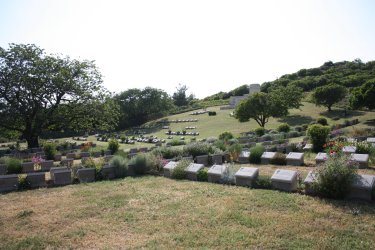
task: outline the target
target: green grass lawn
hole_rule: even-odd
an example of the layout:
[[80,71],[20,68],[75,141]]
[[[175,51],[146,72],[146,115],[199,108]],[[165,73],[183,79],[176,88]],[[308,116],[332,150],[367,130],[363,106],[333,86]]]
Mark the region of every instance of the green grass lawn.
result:
[[145,248],[164,249],[199,248],[231,249],[373,249],[375,245],[375,207],[373,203],[346,201],[338,201],[315,198],[299,194],[198,182],[172,180],[162,177],[145,176],[136,178],[127,178],[114,181],[106,181],[87,184],[70,185],[65,187],[25,191],[0,195],[0,249],[42,249],[46,248],[81,249]]

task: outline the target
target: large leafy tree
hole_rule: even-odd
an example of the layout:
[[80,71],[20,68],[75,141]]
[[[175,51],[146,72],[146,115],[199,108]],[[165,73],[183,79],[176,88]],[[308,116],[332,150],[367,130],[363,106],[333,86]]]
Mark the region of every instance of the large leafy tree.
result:
[[115,96],[115,98],[120,107],[120,117],[119,128],[122,129],[140,125],[148,121],[159,118],[169,113],[169,112],[173,107],[172,99],[169,96],[165,91],[149,87],[144,88],[146,89],[130,89],[119,94]]
[[44,50],[34,45],[10,44],[8,49],[0,48],[0,127],[9,131],[18,131],[23,138],[27,140],[28,147],[39,147],[38,139],[43,131],[69,129],[88,131],[98,129],[108,129],[118,123],[118,109],[115,103],[110,97],[109,93],[103,88],[101,75],[92,61],[81,61],[55,55],[46,54]]
[[288,115],[288,106],[279,99],[281,98],[274,98],[274,95],[269,94],[261,92],[257,93],[254,93],[246,99],[241,102],[237,107],[235,111],[235,118],[241,122],[245,122],[249,120],[249,119],[253,119],[257,122],[259,126],[264,127],[268,121],[270,117],[282,117]]
[[300,88],[294,85],[288,85],[285,87],[279,86],[273,87],[270,89],[269,94],[273,100],[276,100],[283,105],[284,105],[284,108],[290,109],[294,108],[295,109],[299,109],[302,105],[301,101],[302,101],[303,96],[303,92],[302,88]]
[[375,109],[375,79],[373,80],[367,81],[365,84],[360,87],[354,89],[350,98],[350,105],[354,108],[356,109],[366,107],[369,109]]
[[181,106],[187,106],[194,98],[194,97],[191,93],[188,97],[186,91],[187,93],[188,87],[185,85],[183,85],[179,84],[172,96],[173,102],[176,106],[180,107]]
[[340,85],[336,84],[330,84],[316,88],[312,95],[313,102],[318,106],[324,106],[328,108],[328,111],[331,111],[333,104],[337,103],[343,99],[346,95],[347,93],[346,88]]

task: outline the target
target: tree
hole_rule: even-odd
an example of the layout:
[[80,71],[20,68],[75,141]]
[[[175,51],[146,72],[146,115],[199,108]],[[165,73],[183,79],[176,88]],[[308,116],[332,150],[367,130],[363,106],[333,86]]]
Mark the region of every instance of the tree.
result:
[[328,111],[332,111],[331,110],[332,105],[338,102],[344,98],[345,98],[347,92],[345,88],[345,87],[342,86],[337,84],[330,84],[328,85],[316,88],[312,95],[313,102],[318,106],[324,106],[328,108]]
[[279,98],[274,99],[272,95],[261,92],[257,93],[254,93],[246,99],[241,102],[237,107],[235,111],[235,118],[241,122],[245,122],[250,119],[254,119],[259,125],[263,128],[268,121],[270,117],[280,117],[284,116],[288,114],[288,109],[286,105],[281,102]]
[[187,106],[194,98],[194,97],[191,93],[188,97],[186,93],[188,89],[189,88],[185,85],[183,85],[179,84],[172,96],[173,102],[176,106],[180,107],[183,106]]
[[12,131],[20,132],[22,138],[26,139],[29,147],[39,147],[38,138],[43,131],[68,129],[90,131],[96,129],[108,129],[117,123],[118,109],[110,95],[102,86],[101,75],[93,62],[86,60],[82,61],[74,60],[68,57],[62,58],[60,56],[47,54],[40,48],[35,45],[10,44],[8,51],[0,47],[0,127]]
[[303,97],[303,89],[293,85],[288,85],[285,87],[279,86],[271,88],[269,93],[272,97],[272,99],[278,99],[278,102],[283,103],[284,107],[288,109],[295,108],[293,109],[298,109],[302,106],[301,102]]
[[164,91],[153,88],[147,87],[144,89],[130,89],[119,94],[115,96],[116,101],[120,107],[120,116],[119,129],[125,129],[134,126],[140,125],[148,121],[156,119],[168,114],[173,107],[172,101],[168,94]]
[[355,109],[360,109],[358,108],[366,107],[369,109],[374,109],[375,107],[375,79],[368,81],[363,85],[354,89],[350,98],[350,106]]

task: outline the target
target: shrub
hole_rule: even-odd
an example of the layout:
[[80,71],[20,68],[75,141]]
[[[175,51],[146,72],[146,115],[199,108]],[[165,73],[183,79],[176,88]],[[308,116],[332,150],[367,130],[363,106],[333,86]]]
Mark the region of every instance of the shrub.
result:
[[170,159],[178,157],[181,157],[182,153],[182,151],[180,148],[164,147],[160,147],[155,149],[151,152],[155,155],[160,155],[165,159]]
[[191,161],[187,160],[181,160],[172,171],[171,176],[174,179],[184,179],[186,178],[186,174],[185,169],[190,165]]
[[134,166],[134,170],[137,175],[142,175],[146,173],[149,169],[149,167],[147,163],[147,159],[146,154],[137,154],[136,156],[131,159],[129,164],[133,165]]
[[208,170],[207,168],[203,168],[199,170],[197,174],[197,180],[200,181],[208,181]]
[[250,163],[257,164],[261,163],[261,157],[265,150],[263,146],[256,146],[250,149],[250,158],[249,156]]
[[20,174],[22,171],[22,161],[16,158],[8,158],[6,162],[7,168],[7,174]]
[[374,148],[371,143],[365,142],[360,142],[356,143],[356,153],[361,154],[368,154],[370,155],[375,151]]
[[109,139],[108,146],[108,150],[112,151],[111,152],[111,154],[115,154],[118,151],[119,147],[119,142],[115,139],[111,139],[110,141]]
[[210,116],[216,116],[216,112],[214,111],[209,111],[208,114]]
[[226,151],[227,147],[227,143],[226,145],[225,142],[222,140],[217,140],[214,145],[215,145],[215,147],[223,151]]
[[109,164],[115,168],[115,176],[118,178],[122,178],[126,176],[127,174],[128,166],[127,162],[128,163],[127,159],[121,156],[117,155],[111,159]]
[[229,145],[228,151],[230,155],[231,161],[237,161],[240,154],[242,150],[242,146],[239,144],[234,144],[230,146]]
[[234,164],[226,164],[226,166],[223,170],[221,178],[221,182],[225,184],[235,184],[235,176],[234,176],[237,170],[236,169],[234,166]]
[[261,136],[265,134],[265,128],[261,127],[257,128],[254,130],[254,131],[257,136]]
[[56,145],[53,143],[47,143],[43,145],[43,150],[45,154],[47,160],[54,160],[54,157],[57,151],[56,150]]
[[328,124],[327,119],[323,117],[321,117],[317,119],[317,123],[323,125],[323,126],[327,126]]
[[27,175],[20,175],[18,178],[18,188],[19,190],[23,190],[30,189],[31,187],[30,183],[26,178]]
[[213,153],[214,152],[214,148],[210,144],[206,143],[192,143],[183,147],[185,148],[183,148],[184,155],[190,156],[190,155],[194,157],[202,155],[208,155]]
[[282,153],[278,152],[277,152],[274,157],[274,158],[270,160],[270,163],[276,165],[286,165],[287,161],[286,163],[286,155]]
[[283,123],[279,125],[277,129],[279,133],[280,132],[289,132],[290,130],[290,126],[288,124],[284,123]]
[[230,132],[224,132],[219,135],[219,140],[227,141],[234,138],[233,134]]
[[272,136],[269,134],[265,134],[267,135],[262,135],[261,137],[263,142],[264,141],[271,141],[272,140]]
[[330,128],[327,126],[323,126],[319,124],[315,124],[308,127],[307,133],[313,145],[313,148],[314,152],[321,152],[323,148],[323,146],[326,142],[330,131]]
[[288,138],[293,138],[301,136],[300,135],[300,133],[296,131],[290,131],[292,132],[288,132],[287,135]]
[[86,160],[82,165],[83,168],[96,168],[96,163],[94,159],[90,157],[91,158],[86,159]]
[[171,146],[176,146],[185,145],[186,143],[186,142],[181,140],[175,139],[173,139],[170,143]]
[[258,177],[255,182],[255,186],[256,188],[265,189],[272,189],[272,185],[271,178],[268,176],[258,176]]
[[314,191],[318,194],[324,197],[339,199],[344,198],[350,191],[352,183],[356,175],[357,167],[355,163],[349,160],[348,156],[337,154],[339,155],[329,157],[327,161],[318,169],[318,174],[317,179],[313,186]]

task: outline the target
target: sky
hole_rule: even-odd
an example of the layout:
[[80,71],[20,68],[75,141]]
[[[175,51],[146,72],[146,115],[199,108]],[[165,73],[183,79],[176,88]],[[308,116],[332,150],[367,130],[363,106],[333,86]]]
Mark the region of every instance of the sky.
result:
[[103,76],[104,86],[111,91],[118,92],[131,88],[143,88],[147,86],[162,89],[172,95],[179,83],[189,87],[188,92],[200,98],[222,91],[228,91],[244,84],[261,83],[274,80],[285,74],[292,73],[304,68],[320,67],[326,61],[352,61],[358,57],[364,62],[375,60],[375,1],[371,0],[243,0],[185,0],[138,0],[130,1],[100,0],[0,0],[0,47],[7,48],[9,43],[35,44],[49,53],[58,53],[72,58],[94,60]]

